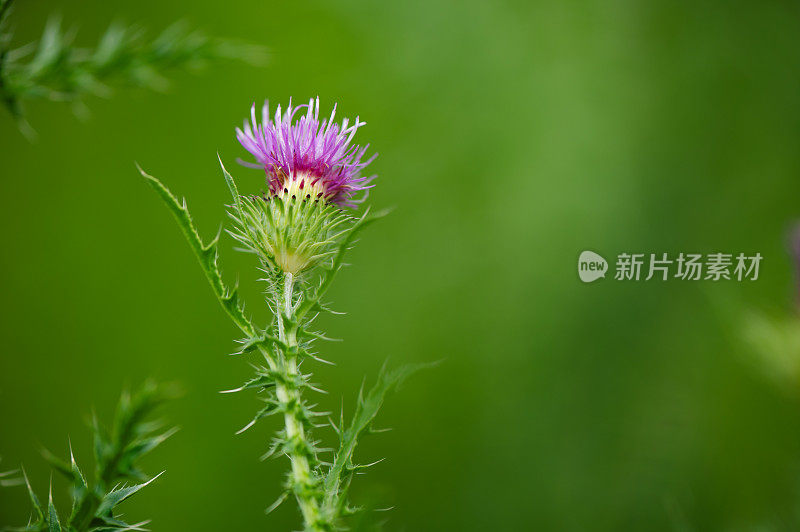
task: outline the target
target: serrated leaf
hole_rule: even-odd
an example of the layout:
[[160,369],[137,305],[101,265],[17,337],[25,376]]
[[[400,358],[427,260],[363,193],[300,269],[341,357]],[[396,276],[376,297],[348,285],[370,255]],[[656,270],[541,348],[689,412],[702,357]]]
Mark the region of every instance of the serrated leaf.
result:
[[52,491],[52,484],[51,484],[49,497],[48,512],[48,528],[49,532],[61,532],[61,526],[56,509],[53,502]]
[[275,380],[272,376],[266,375],[260,375],[248,381],[238,388],[228,390],[224,390],[220,392],[225,394],[234,393],[248,389],[256,388],[261,390],[267,388],[273,387],[277,384]]
[[289,491],[284,491],[265,511],[266,514],[270,514],[282,504],[288,497],[290,493]]
[[150,522],[148,521],[144,521],[134,524],[129,524],[119,520],[108,517],[101,518],[102,525],[100,525],[90,528],[88,532],[114,532],[137,531],[143,531],[148,530],[142,527],[146,525]]
[[241,434],[249,429],[254,425],[261,419],[272,415],[278,411],[278,406],[271,402],[258,412],[250,422],[242,428],[236,432],[236,436],[237,435]]
[[328,337],[321,333],[316,331],[312,331],[307,329],[303,327],[297,328],[297,338],[305,338],[315,340],[319,340],[331,342],[338,342],[342,341],[341,339],[333,338]]
[[117,489],[113,490],[104,497],[98,508],[97,513],[102,515],[108,513],[116,506],[154,481],[163,474],[163,471],[148,481],[143,483]]
[[44,520],[44,512],[42,507],[31,485],[28,477],[26,472],[24,468],[22,468],[23,477],[27,490],[31,504],[32,505],[38,521]]
[[237,213],[241,216],[242,211],[241,202],[241,198],[238,191],[238,188],[231,174],[227,170],[224,165],[218,152],[218,160],[221,168],[223,172],[224,177],[230,193],[234,202],[234,204]]
[[34,493],[24,469],[22,473],[34,511],[36,520],[23,527],[11,530],[34,532],[71,532],[139,530],[144,523],[130,525],[113,517],[112,511],[115,506],[155,480],[159,475],[146,482],[130,486],[116,486],[108,491],[111,484],[127,477],[144,475],[134,467],[136,460],[154,448],[174,433],[174,429],[157,435],[152,432],[162,424],[147,421],[146,416],[167,397],[165,390],[151,383],[147,383],[133,395],[126,393],[121,394],[115,417],[111,434],[107,434],[94,417],[92,421],[95,437],[95,453],[98,459],[95,483],[89,483],[78,464],[70,443],[70,458],[68,464],[44,449],[42,453],[52,467],[70,479],[73,503],[69,521],[61,522],[53,501],[52,480],[47,506],[43,507]]
[[77,463],[75,459],[71,443],[70,441],[70,465],[73,476],[73,488],[77,489],[82,490],[88,489],[87,483],[84,476]]
[[435,365],[428,363],[422,364],[408,364],[390,371],[384,363],[376,383],[365,396],[361,393],[351,422],[347,429],[340,433],[340,445],[332,464],[324,479],[325,497],[323,504],[325,511],[332,515],[340,515],[346,503],[346,495],[349,484],[349,477],[360,466],[355,466],[352,461],[354,452],[360,435],[368,429],[374,420],[388,392],[397,387],[411,375],[420,370]]
[[94,506],[95,496],[89,492],[89,487],[74,457],[72,446],[70,441],[70,464],[73,478],[72,491],[73,504],[68,524],[71,525],[76,522],[80,522],[89,517]]
[[276,357],[273,349],[276,347],[285,351],[289,349],[287,345],[276,337],[267,334],[246,338],[238,354],[242,354],[250,352],[257,349],[274,360]]
[[238,327],[249,337],[257,336],[256,328],[246,316],[243,309],[239,303],[236,288],[231,290],[225,285],[217,264],[217,252],[216,239],[209,244],[204,244],[192,219],[185,202],[181,203],[161,181],[145,172],[137,166],[141,174],[159,195],[173,214],[189,244],[200,262],[204,272],[214,292],[223,308]]
[[129,446],[126,450],[126,461],[132,462],[140,458],[150,452],[166,440],[176,433],[179,429],[178,427],[174,427],[162,433],[145,439],[133,445]]

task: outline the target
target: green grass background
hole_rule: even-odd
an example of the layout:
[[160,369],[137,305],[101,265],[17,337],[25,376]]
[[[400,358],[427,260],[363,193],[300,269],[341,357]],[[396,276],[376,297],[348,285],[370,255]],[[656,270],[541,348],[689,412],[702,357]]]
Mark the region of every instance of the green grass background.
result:
[[[800,530],[800,400],[765,379],[740,338],[742,313],[752,308],[778,315],[790,312],[796,288],[785,250],[785,230],[800,210],[800,6],[790,1],[701,1],[481,2],[431,1],[173,2],[19,1],[12,18],[19,44],[34,39],[53,10],[80,29],[78,40],[89,45],[115,17],[159,30],[178,18],[218,35],[266,44],[272,55],[266,67],[219,63],[199,75],[178,74],[168,95],[121,89],[109,100],[92,99],[90,120],[81,123],[64,104],[37,102],[27,107],[39,141],[25,141],[7,114],[0,115],[0,197],[2,312],[0,323],[0,454],[7,469],[23,461],[42,496],[50,476],[37,453],[40,445],[66,454],[68,435],[81,462],[92,460],[86,418],[93,407],[107,418],[121,389],[149,377],[181,383],[186,393],[162,412],[183,430],[147,460],[148,473],[168,472],[126,507],[130,520],[151,518],[153,531],[291,530],[299,518],[291,502],[267,517],[262,512],[278,496],[284,461],[257,462],[276,426],[269,420],[243,435],[233,436],[259,405],[252,396],[219,396],[250,373],[243,359],[229,358],[236,332],[222,313],[172,218],[135,170],[134,160],[187,199],[206,237],[218,230],[229,197],[215,158],[218,151],[245,190],[259,190],[262,174],[233,164],[243,153],[233,134],[254,101],[299,102],[319,94],[324,111],[336,100],[343,116],[359,115],[368,123],[356,137],[381,153],[372,168],[380,175],[371,201],[378,207],[396,206],[395,213],[366,232],[330,295],[345,317],[321,317],[323,328],[345,342],[322,346],[336,367],[314,366],[315,378],[330,391],[321,406],[348,409],[363,378],[372,379],[382,363],[446,359],[439,368],[420,374],[390,399],[379,421],[396,430],[367,440],[359,452],[361,460],[388,459],[358,480],[353,495],[358,502],[396,508],[378,517],[396,531],[651,530]],[[762,252],[762,277],[755,283],[616,282],[609,278],[587,286],[577,280],[575,259],[584,248],[612,257],[621,252]],[[266,320],[252,259],[234,253],[227,239],[221,264],[229,280],[238,277],[253,314]],[[28,515],[23,489],[0,490],[1,520],[22,523]],[[57,480],[58,502],[67,505],[64,485]]]

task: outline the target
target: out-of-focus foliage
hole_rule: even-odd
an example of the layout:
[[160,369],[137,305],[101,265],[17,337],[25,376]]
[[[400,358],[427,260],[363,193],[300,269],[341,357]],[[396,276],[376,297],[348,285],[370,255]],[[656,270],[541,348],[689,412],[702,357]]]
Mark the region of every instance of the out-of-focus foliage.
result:
[[123,392],[112,425],[108,430],[94,418],[93,425],[95,471],[93,479],[89,480],[77,463],[71,445],[69,460],[64,461],[48,451],[44,451],[44,456],[51,466],[69,480],[72,502],[71,511],[59,513],[54,502],[52,484],[46,505],[41,503],[27,476],[23,471],[24,480],[33,509],[31,519],[26,526],[6,529],[23,532],[122,532],[128,530],[140,530],[147,521],[131,524],[121,520],[117,506],[158,478],[161,473],[151,478],[139,469],[140,460],[174,433],[175,428],[160,432],[161,423],[148,420],[153,411],[165,398],[165,392],[151,383],[146,383],[134,394]]
[[0,487],[6,487],[13,486],[19,484],[21,480],[18,475],[18,470],[11,470],[9,471],[0,471]]
[[191,30],[186,23],[175,23],[153,38],[141,27],[117,22],[109,26],[94,48],[85,48],[73,44],[77,31],[64,29],[60,17],[51,16],[39,41],[12,49],[7,13],[13,0],[4,0],[0,12],[0,96],[8,110],[19,120],[24,132],[30,130],[25,123],[22,103],[26,100],[38,98],[72,102],[77,113],[85,112],[83,100],[88,96],[111,96],[111,84],[130,85],[164,91],[168,85],[166,74],[178,69],[197,69],[215,60],[241,60],[254,64],[261,64],[265,58],[264,47],[211,37],[199,30]]
[[767,376],[786,391],[796,394],[800,394],[800,316],[782,316],[778,317],[752,312],[745,317],[742,330],[744,340],[749,343],[751,352],[755,355],[751,362]]

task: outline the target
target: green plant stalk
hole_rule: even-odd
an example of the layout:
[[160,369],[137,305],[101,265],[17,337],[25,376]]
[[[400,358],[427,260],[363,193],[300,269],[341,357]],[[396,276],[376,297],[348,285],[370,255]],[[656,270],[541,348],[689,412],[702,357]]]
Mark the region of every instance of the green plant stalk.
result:
[[[293,383],[299,376],[297,364],[297,334],[296,319],[292,302],[294,283],[294,275],[285,272],[282,302],[279,309],[279,340],[286,345],[285,375],[282,383],[276,385],[276,395],[284,412],[284,421],[287,441],[290,442],[288,456],[291,463],[291,485],[301,511],[306,529],[314,532],[326,530],[321,521],[319,498],[316,493],[319,482],[310,466],[308,453],[303,451],[311,447],[306,440],[305,422],[298,417],[298,411],[294,406],[300,403],[301,390],[283,383]],[[283,325],[283,316],[286,320],[289,326]]]
[[[326,415],[303,403],[302,388],[316,389],[308,383],[309,376],[301,373],[299,363],[311,356],[308,345],[315,340],[330,340],[322,334],[309,329],[309,324],[317,314],[330,311],[321,301],[343,263],[343,257],[362,229],[387,213],[370,214],[368,209],[339,235],[335,251],[326,262],[315,268],[320,275],[315,284],[289,273],[267,268],[271,302],[277,319],[264,330],[255,326],[245,313],[236,289],[226,286],[218,266],[218,236],[206,244],[200,237],[184,201],[179,201],[162,182],[139,168],[140,172],[170,209],[197,258],[222,308],[245,335],[238,355],[259,351],[265,362],[265,367],[255,366],[257,376],[230,392],[249,390],[267,393],[266,405],[239,433],[244,432],[259,420],[272,414],[283,413],[284,425],[266,456],[280,452],[289,458],[291,465],[286,489],[268,511],[280,505],[290,494],[294,494],[301,512],[305,532],[328,532],[347,529],[344,520],[361,510],[348,504],[347,495],[353,476],[374,464],[354,464],[355,447],[362,436],[379,432],[372,425],[387,394],[418,370],[434,364],[411,364],[390,370],[384,365],[374,386],[368,391],[362,389],[355,403],[355,409],[350,423],[345,423],[343,411],[337,424],[329,418],[327,424],[340,439],[331,464],[320,461],[316,454],[322,451],[311,438],[312,417]],[[223,166],[223,172],[234,202],[234,221],[240,223],[242,216],[242,201],[232,177]]]

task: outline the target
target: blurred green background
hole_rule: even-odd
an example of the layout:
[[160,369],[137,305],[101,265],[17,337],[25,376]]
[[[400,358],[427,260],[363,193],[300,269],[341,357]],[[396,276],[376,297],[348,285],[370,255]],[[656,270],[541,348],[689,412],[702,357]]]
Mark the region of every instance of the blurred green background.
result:
[[[362,378],[372,379],[383,362],[446,360],[440,367],[417,376],[389,400],[379,420],[396,430],[364,442],[360,460],[388,459],[355,484],[355,500],[395,510],[378,515],[389,531],[637,530],[800,530],[800,399],[768,378],[741,335],[744,313],[754,310],[784,319],[792,312],[795,279],[785,251],[785,230],[800,210],[800,6],[794,1],[392,2],[140,1],[19,1],[12,16],[18,44],[38,38],[50,12],[79,27],[78,41],[90,46],[113,19],[140,23],[156,32],[180,18],[213,34],[266,44],[272,56],[266,67],[218,63],[200,74],[178,73],[168,94],[119,89],[110,100],[91,99],[89,121],[77,120],[65,104],[36,102],[27,106],[39,141],[23,139],[7,114],[0,114],[0,171],[3,315],[0,321],[0,454],[7,469],[23,461],[42,497],[50,474],[37,452],[40,445],[65,454],[69,435],[79,460],[91,461],[86,415],[94,408],[106,419],[121,389],[149,377],[181,383],[186,393],[162,412],[183,429],[148,459],[148,473],[168,472],[127,506],[126,517],[152,520],[153,531],[290,530],[300,525],[293,503],[266,517],[262,512],[280,492],[284,461],[257,462],[275,427],[270,421],[234,437],[259,405],[252,396],[216,394],[243,381],[251,371],[241,358],[229,358],[237,333],[219,307],[172,217],[134,169],[134,160],[186,198],[202,231],[210,237],[223,219],[227,191],[215,159],[218,150],[245,190],[259,190],[263,175],[233,164],[243,153],[233,134],[254,101],[299,102],[319,94],[324,112],[336,101],[343,116],[360,115],[368,124],[356,138],[381,153],[371,168],[380,175],[371,202],[397,210],[365,234],[330,295],[345,317],[321,317],[323,329],[346,341],[322,346],[336,367],[314,366],[315,377],[332,393],[320,402],[331,409],[351,405]],[[620,252],[759,252],[765,257],[758,282],[579,282],[575,259],[586,248],[612,259]],[[266,319],[251,258],[234,253],[226,239],[222,264],[228,279],[237,277],[256,316]],[[23,523],[29,514],[23,489],[0,490],[0,522]],[[61,505],[67,502],[63,484],[56,480]]]

